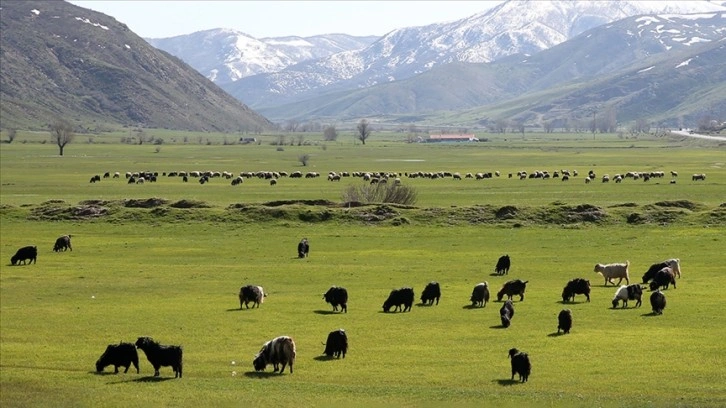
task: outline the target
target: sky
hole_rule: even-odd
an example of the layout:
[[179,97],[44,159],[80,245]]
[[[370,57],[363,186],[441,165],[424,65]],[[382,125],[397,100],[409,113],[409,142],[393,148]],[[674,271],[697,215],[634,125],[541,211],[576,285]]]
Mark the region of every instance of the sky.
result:
[[291,35],[305,37],[322,34],[340,33],[359,36],[372,35],[381,36],[397,28],[417,26],[453,21],[485,11],[502,2],[493,0],[485,1],[242,1],[110,1],[99,0],[85,1],[69,0],[72,4],[106,14],[125,24],[139,36],[147,38],[166,38],[214,28],[228,28],[238,30],[256,38],[289,36]]

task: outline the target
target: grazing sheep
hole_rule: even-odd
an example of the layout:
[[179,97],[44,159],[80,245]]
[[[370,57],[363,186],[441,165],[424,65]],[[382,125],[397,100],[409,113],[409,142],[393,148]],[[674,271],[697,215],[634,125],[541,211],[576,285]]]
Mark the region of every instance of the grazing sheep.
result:
[[563,309],[558,316],[558,335],[561,329],[565,334],[569,334],[573,322],[572,313],[570,309]]
[[434,281],[428,283],[424,289],[421,296],[421,303],[428,305],[433,305],[434,300],[436,301],[436,305],[438,305],[441,294],[440,286],[438,282]]
[[14,256],[11,257],[11,265],[19,265],[21,261],[25,265],[28,260],[28,264],[33,263],[37,263],[37,246],[26,246],[18,249]]
[[56,239],[54,246],[53,251],[58,252],[62,250],[65,251],[69,248],[72,252],[71,239],[71,235],[64,235]]
[[[265,343],[258,354],[254,357],[253,364],[256,371],[263,371],[268,364],[272,364],[275,372],[283,373],[288,364],[291,375],[293,372],[293,367],[296,356],[296,348],[294,340],[288,336],[279,336]],[[281,363],[281,369],[278,368]]]
[[519,380],[526,383],[531,372],[531,364],[527,353],[521,352],[517,348],[513,348],[509,350],[509,357],[511,360],[511,364],[512,374],[511,379],[514,380],[515,373],[519,375]]
[[612,303],[613,308],[616,308],[619,301],[623,301],[622,308],[627,307],[628,300],[637,300],[635,308],[641,306],[642,287],[638,284],[634,284],[632,285],[623,285],[619,287],[615,294],[613,298]]
[[619,282],[617,284],[619,286],[623,279],[625,279],[627,284],[629,284],[629,260],[624,263],[602,264],[599,263],[595,265],[594,270],[595,273],[601,273],[605,280],[605,285],[606,287],[608,282],[615,285],[612,281],[613,278],[619,278]]
[[497,301],[501,301],[505,294],[509,300],[515,295],[520,295],[520,301],[523,301],[526,288],[527,281],[518,280],[512,280],[505,283],[502,288],[497,294]]
[[127,373],[132,363],[139,374],[139,362],[137,350],[134,344],[121,342],[120,344],[109,344],[104,352],[96,362],[96,368],[97,372],[103,372],[104,368],[109,365],[114,365],[114,375],[119,372],[118,367],[125,367],[124,373]]
[[154,376],[156,377],[160,375],[159,368],[163,366],[171,366],[175,374],[175,378],[182,378],[182,347],[173,345],[161,345],[149,337],[139,337],[135,344],[137,348],[143,350],[148,360],[153,366],[155,371]]
[[656,273],[653,279],[650,283],[650,287],[651,291],[661,288],[668,289],[670,284],[673,284],[675,290],[676,286],[675,274],[672,268],[667,267],[662,269]]
[[645,284],[652,280],[657,272],[665,268],[669,267],[669,264],[665,262],[659,262],[661,263],[656,263],[650,266],[649,268],[643,276],[642,279],[642,283]]
[[650,297],[650,301],[652,308],[653,313],[658,314],[658,315],[662,314],[663,310],[666,306],[666,298],[664,294],[659,290],[653,291]]
[[248,303],[253,302],[253,309],[256,305],[259,309],[260,304],[264,302],[264,298],[267,296],[261,286],[249,285],[241,287],[239,294],[240,306],[241,310],[243,305],[248,309],[249,309]]
[[410,311],[415,297],[414,293],[413,288],[409,287],[399,288],[390,292],[389,296],[382,306],[384,312],[389,312],[391,308],[395,306],[394,312],[397,311],[404,311],[402,312]]
[[507,300],[500,309],[500,313],[501,323],[503,327],[508,328],[514,315],[514,309],[512,300]]
[[484,282],[477,284],[474,288],[470,299],[472,303],[472,306],[476,306],[485,307],[486,303],[489,301],[490,295],[488,287],[488,282]]
[[345,358],[348,348],[348,340],[347,335],[344,329],[339,329],[329,333],[325,346],[324,354],[328,356],[328,357]]
[[325,301],[333,306],[333,311],[338,311],[338,306],[341,305],[341,312],[347,313],[347,307],[348,293],[346,288],[336,286],[332,286],[324,295],[323,293],[323,298]]
[[303,238],[299,243],[297,247],[298,255],[299,258],[303,258],[308,257],[309,251],[309,244],[307,238]]
[[495,273],[499,275],[503,275],[507,274],[510,268],[511,264],[510,258],[509,255],[504,255],[499,258],[495,267]]
[[590,302],[590,284],[589,280],[584,279],[580,278],[576,278],[569,281],[563,290],[562,295],[563,303],[566,303],[572,301],[574,302],[574,298],[576,294],[584,294],[587,298],[587,302]]

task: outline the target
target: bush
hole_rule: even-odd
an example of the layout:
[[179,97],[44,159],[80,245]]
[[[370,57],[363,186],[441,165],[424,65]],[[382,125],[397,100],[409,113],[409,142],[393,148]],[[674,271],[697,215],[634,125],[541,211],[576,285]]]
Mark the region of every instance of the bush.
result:
[[346,188],[343,193],[342,198],[344,202],[377,203],[391,203],[405,205],[414,205],[417,199],[417,193],[414,188],[396,183],[376,183],[372,184],[364,184],[357,186],[351,185]]

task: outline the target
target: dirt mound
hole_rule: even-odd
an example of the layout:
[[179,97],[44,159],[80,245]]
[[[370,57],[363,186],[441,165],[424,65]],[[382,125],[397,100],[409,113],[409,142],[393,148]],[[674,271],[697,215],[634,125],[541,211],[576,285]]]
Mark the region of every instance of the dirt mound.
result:
[[286,205],[300,204],[314,206],[325,206],[332,207],[338,205],[332,201],[320,199],[318,200],[285,200],[275,201],[263,203],[264,206],[272,207],[276,207]]
[[149,198],[147,199],[127,199],[123,201],[124,207],[131,208],[154,208],[166,204],[170,201],[165,199],[159,198]]
[[211,208],[211,206],[205,202],[197,200],[188,200],[184,199],[170,204],[169,206],[173,208],[181,208],[185,209],[192,208]]
[[693,211],[701,207],[699,204],[686,200],[677,200],[675,201],[663,201],[654,203],[655,206],[664,207],[680,208],[687,209]]
[[496,218],[501,219],[510,219],[515,218],[518,212],[517,208],[513,206],[505,206],[497,210],[495,214]]

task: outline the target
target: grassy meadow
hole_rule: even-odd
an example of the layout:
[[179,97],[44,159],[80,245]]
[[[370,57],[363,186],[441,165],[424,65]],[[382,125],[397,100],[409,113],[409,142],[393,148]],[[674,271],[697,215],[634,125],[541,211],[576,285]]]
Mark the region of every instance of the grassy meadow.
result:
[[[207,135],[204,142],[129,145],[119,143],[118,136],[96,136],[91,144],[77,137],[61,158],[42,134],[20,134],[14,143],[0,145],[0,407],[197,406],[324,406],[335,404],[350,406],[591,406],[694,407],[726,405],[726,322],[722,313],[726,300],[725,252],[726,148],[713,142],[662,138],[623,139],[613,135],[586,135],[490,137],[490,143],[432,145],[404,143],[403,136],[374,134],[365,147],[348,136],[326,145],[310,136],[310,145],[276,147],[269,144],[276,136],[262,136],[261,144],[223,145],[224,135]],[[321,208],[297,204],[266,209],[263,203],[281,200],[341,200],[342,190],[358,180],[326,181],[328,171],[396,171],[502,172],[502,177],[485,180],[401,179],[419,192],[415,208],[391,207],[394,217],[370,218],[350,216],[382,209]],[[595,263],[631,261],[631,283],[636,283],[651,264],[673,256],[681,259],[683,278],[665,292],[668,304],[662,316],[652,316],[646,291],[641,308],[611,309],[614,288],[592,271]],[[169,367],[162,368],[159,379],[140,350],[140,373],[95,373],[94,363],[108,344],[134,340],[149,335],[164,344],[181,344],[184,349],[184,378],[175,380]],[[162,176],[157,183],[126,184],[125,171],[319,171],[318,179],[282,179],[273,187],[266,180],[248,179],[238,187],[218,178],[205,185]],[[497,301],[472,309],[468,299],[475,284],[487,280],[493,295],[508,278],[529,280],[524,302],[516,300],[512,327],[501,329]],[[250,362],[263,343],[279,335],[292,335],[298,347],[294,374],[255,373]],[[426,282],[439,280],[443,293],[439,306],[415,305],[410,313],[382,313],[381,306],[391,289],[412,285],[418,298]],[[583,175],[592,168],[600,175],[640,171],[678,171],[676,185],[664,179],[584,184]],[[581,203],[599,207],[610,216],[599,222],[556,222],[542,214]],[[514,346],[529,353],[533,366],[528,384],[512,383],[507,351]],[[351,345],[346,359],[321,358],[328,331],[345,328]],[[206,208],[132,208],[122,205],[124,198],[203,201]],[[262,285],[269,295],[259,309],[240,310],[236,292],[247,283]],[[561,288],[575,276],[591,279],[591,303],[578,294],[575,303],[561,304]],[[577,169],[581,175],[568,181],[516,179],[517,171]],[[350,297],[347,314],[336,314],[320,297],[333,284],[347,287]],[[522,221],[490,219],[483,208],[513,206],[532,216]],[[38,245],[38,264],[10,266],[9,258],[24,245]],[[110,210],[98,217],[74,216],[73,208],[90,199]],[[557,315],[562,308],[572,308],[575,321],[570,335],[557,335]],[[491,275],[498,256],[507,253],[513,260],[508,277]],[[53,253],[55,237],[72,233],[73,251]],[[295,246],[304,235],[311,241],[310,258],[297,260]],[[91,175],[120,171],[122,179],[88,183]],[[659,215],[639,223],[625,221],[631,212]],[[691,173],[707,173],[706,182],[691,182]],[[297,160],[302,153],[311,155],[306,167]]]

